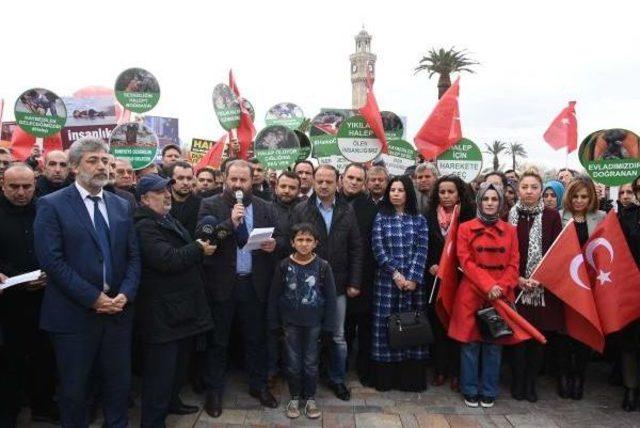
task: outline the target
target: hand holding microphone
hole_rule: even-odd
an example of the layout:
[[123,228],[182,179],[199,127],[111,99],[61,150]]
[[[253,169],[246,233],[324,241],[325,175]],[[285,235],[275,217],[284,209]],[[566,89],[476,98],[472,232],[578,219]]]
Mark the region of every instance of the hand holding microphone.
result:
[[241,189],[235,192],[236,203],[233,208],[231,214],[231,221],[236,229],[243,221],[245,213],[245,208],[243,203],[243,199],[244,195]]

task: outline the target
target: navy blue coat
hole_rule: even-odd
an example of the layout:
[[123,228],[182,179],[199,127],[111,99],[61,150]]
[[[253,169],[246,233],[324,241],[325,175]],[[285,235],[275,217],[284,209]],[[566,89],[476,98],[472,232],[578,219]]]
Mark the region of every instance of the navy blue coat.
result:
[[[97,234],[85,205],[75,184],[38,199],[34,231],[36,254],[42,269],[47,273],[48,279],[41,311],[40,327],[44,330],[59,333],[70,333],[81,332],[99,321],[100,315],[92,307],[103,289],[103,265]],[[124,293],[130,303],[136,298],[140,276],[140,258],[130,205],[123,199],[105,190],[103,196],[107,208],[112,258],[112,293]],[[109,315],[125,322],[133,320],[129,303],[120,314]]]

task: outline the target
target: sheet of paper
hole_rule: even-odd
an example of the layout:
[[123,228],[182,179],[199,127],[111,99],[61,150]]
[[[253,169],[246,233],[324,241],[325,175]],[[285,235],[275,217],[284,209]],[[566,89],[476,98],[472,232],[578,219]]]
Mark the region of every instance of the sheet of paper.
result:
[[34,271],[12,277],[8,278],[4,283],[0,283],[0,290],[8,288],[19,284],[36,280],[41,276],[42,272],[41,270]]
[[253,250],[260,249],[261,244],[271,238],[273,233],[274,229],[273,227],[269,227],[265,228],[256,228],[252,230],[246,243],[242,250]]

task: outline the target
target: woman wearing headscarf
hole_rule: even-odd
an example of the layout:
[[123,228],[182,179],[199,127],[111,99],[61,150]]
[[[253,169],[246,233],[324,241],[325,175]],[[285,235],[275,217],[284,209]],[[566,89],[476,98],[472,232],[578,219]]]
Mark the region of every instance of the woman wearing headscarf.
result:
[[[563,226],[573,219],[580,246],[583,247],[600,222],[605,218],[606,212],[598,210],[598,202],[594,182],[587,176],[581,175],[573,178],[567,187],[563,200],[564,209],[560,211]],[[589,347],[566,335],[559,335],[557,361],[559,368],[559,376],[558,393],[563,398],[582,399],[586,369],[591,353]]]
[[563,208],[562,202],[565,190],[564,185],[560,182],[556,180],[551,180],[544,184],[543,188],[542,199],[545,207],[552,209],[559,210]]
[[[558,210],[546,207],[542,197],[542,177],[534,170],[527,170],[522,175],[518,184],[519,200],[509,212],[509,222],[516,227],[520,257],[518,283],[522,294],[517,305],[517,311],[539,330],[547,334],[556,332],[564,327],[564,313],[561,301],[548,291],[537,281],[529,277],[563,228]],[[511,395],[516,400],[526,399],[531,402],[537,402],[536,379],[544,360],[544,346],[533,339],[513,346],[512,376]]]
[[425,282],[428,294],[434,296],[431,300],[428,313],[434,336],[434,343],[430,346],[433,354],[434,370],[433,386],[442,386],[448,377],[451,377],[451,389],[455,391],[459,390],[459,358],[460,352],[458,344],[447,336],[446,328],[437,316],[435,309],[435,293],[438,289],[432,290],[439,265],[446,237],[449,233],[455,207],[459,207],[459,224],[475,218],[475,206],[469,189],[462,179],[454,175],[446,175],[437,180],[431,193],[429,204],[429,209],[426,216],[429,232],[429,250],[427,260],[425,276]]
[[[479,188],[476,197],[477,217],[460,225],[457,238],[457,257],[464,274],[457,290],[448,333],[450,337],[462,343],[461,352],[460,388],[466,405],[470,407],[492,407],[499,392],[499,380],[502,344],[510,343],[509,338],[493,339],[483,338],[476,315],[478,311],[491,305],[491,301],[505,297],[513,302],[513,290],[518,281],[519,256],[516,229],[499,218],[504,205],[503,187],[490,183],[482,183]],[[482,365],[479,364],[482,356]]]
[[509,210],[517,203],[518,199],[518,190],[517,192],[518,185],[518,181],[514,179],[509,179],[505,188],[505,208]]

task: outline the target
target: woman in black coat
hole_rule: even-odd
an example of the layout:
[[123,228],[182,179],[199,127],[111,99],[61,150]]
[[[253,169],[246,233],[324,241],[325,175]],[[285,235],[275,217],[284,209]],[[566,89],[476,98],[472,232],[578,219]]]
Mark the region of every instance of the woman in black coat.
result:
[[[638,375],[638,361],[640,350],[640,320],[636,320],[614,335],[614,339],[618,342],[621,352],[621,367],[624,390],[624,396],[622,406],[624,411],[633,411],[637,409],[640,403],[640,393]],[[638,202],[640,195],[640,176],[635,179],[633,183],[624,185],[619,187],[618,216],[622,229],[637,266],[640,266],[640,206]]]
[[181,403],[178,394],[186,374],[187,360],[193,337],[212,328],[213,324],[207,303],[201,269],[203,257],[213,254],[216,247],[200,240],[193,241],[188,231],[169,214],[171,207],[171,194],[168,187],[173,180],[162,178],[154,173],[141,178],[138,187],[141,205],[134,214],[135,225],[138,236],[142,261],[142,274],[137,300],[137,324],[143,348],[142,427],[162,427],[170,405],[188,407]]
[[[459,224],[475,218],[475,207],[469,187],[459,177],[452,175],[446,175],[438,179],[434,185],[430,198],[429,209],[426,215],[428,225],[429,247],[426,266],[425,283],[430,297],[432,294],[432,289],[451,220],[454,207],[459,205]],[[439,386],[445,383],[447,377],[451,377],[451,388],[457,391],[459,382],[460,353],[459,344],[447,336],[447,331],[438,317],[435,310],[436,293],[433,293],[433,297],[430,301],[428,314],[434,333],[434,342],[431,348],[434,358],[434,377],[432,385]]]

